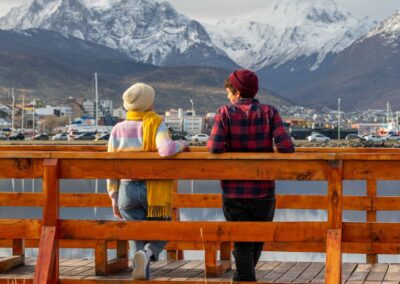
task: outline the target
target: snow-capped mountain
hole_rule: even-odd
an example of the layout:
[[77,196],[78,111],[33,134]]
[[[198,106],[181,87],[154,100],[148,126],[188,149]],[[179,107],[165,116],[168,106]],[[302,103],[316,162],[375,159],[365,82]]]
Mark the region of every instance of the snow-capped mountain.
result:
[[0,19],[0,28],[5,29],[23,30],[33,28],[37,28],[49,30],[72,36],[122,51],[137,61],[159,65],[177,66],[182,65],[202,65],[232,68],[237,65],[221,50],[213,44],[203,26],[199,23],[180,14],[167,2],[159,3],[153,0],[33,0],[25,5],[11,10],[7,15]]
[[[295,75],[298,81],[293,84],[288,84],[289,79],[281,75],[286,82],[281,82],[281,86],[289,86],[283,91],[275,88],[283,93],[286,98],[309,105],[327,106],[333,108],[337,105],[338,97],[342,98],[343,108],[348,110],[356,108],[362,109],[375,108],[384,108],[387,100],[396,108],[400,107],[400,33],[400,10],[386,19],[366,35],[359,39],[337,54],[328,56],[329,60],[322,65],[317,72],[311,72],[307,76]],[[270,83],[280,80],[275,71],[266,69],[264,76],[271,75]]]
[[375,23],[367,19],[360,21],[348,13],[341,10],[333,0],[271,0],[263,8],[250,13],[221,20],[214,26],[205,25],[213,42],[224,51],[239,65],[257,70],[267,66],[272,66],[276,68],[287,62],[303,57],[315,57],[309,65],[311,71],[317,69],[329,53],[338,53],[366,34]]
[[390,17],[385,20],[367,34],[365,38],[369,38],[376,37],[376,36],[381,37],[387,40],[388,44],[393,43],[400,38],[400,10],[397,11],[397,12]]

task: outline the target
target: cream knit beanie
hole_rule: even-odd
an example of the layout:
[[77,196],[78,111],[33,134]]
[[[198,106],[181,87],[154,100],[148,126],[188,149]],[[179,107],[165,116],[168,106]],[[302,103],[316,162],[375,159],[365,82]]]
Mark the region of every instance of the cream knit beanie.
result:
[[150,86],[146,84],[142,83],[136,83],[127,89],[124,93],[122,97],[123,99],[123,103],[125,110],[130,111],[148,111],[152,106],[154,101],[155,95],[154,89]]

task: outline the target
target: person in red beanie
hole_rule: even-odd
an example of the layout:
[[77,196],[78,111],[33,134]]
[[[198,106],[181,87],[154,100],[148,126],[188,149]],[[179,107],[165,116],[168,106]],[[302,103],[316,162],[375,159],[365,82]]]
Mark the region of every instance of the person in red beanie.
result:
[[[213,153],[232,152],[273,152],[274,141],[278,152],[289,153],[294,152],[294,146],[291,139],[284,128],[282,120],[276,108],[272,106],[261,104],[255,97],[258,91],[258,76],[250,70],[241,69],[233,72],[224,82],[224,86],[231,104],[220,107],[217,111],[210,137],[207,144],[208,150]],[[273,180],[222,180],[221,184],[223,196],[223,212],[227,221],[272,221],[275,210],[275,184]],[[233,253],[236,265],[236,270],[233,276],[233,281],[256,281],[255,268],[263,250],[263,242],[235,242]]]

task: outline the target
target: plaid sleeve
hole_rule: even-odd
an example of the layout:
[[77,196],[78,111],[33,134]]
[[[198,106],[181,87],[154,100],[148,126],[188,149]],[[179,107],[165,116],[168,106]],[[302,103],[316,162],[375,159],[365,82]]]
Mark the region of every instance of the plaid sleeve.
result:
[[278,152],[285,153],[293,153],[294,151],[294,146],[291,138],[287,133],[282,121],[281,117],[276,109],[273,109],[272,126],[272,132],[275,144],[277,148]]
[[227,132],[223,118],[223,109],[221,108],[219,109],[218,109],[214,119],[214,123],[211,132],[210,137],[207,143],[207,147],[210,152],[213,153],[221,153],[225,151],[225,146],[226,130]]

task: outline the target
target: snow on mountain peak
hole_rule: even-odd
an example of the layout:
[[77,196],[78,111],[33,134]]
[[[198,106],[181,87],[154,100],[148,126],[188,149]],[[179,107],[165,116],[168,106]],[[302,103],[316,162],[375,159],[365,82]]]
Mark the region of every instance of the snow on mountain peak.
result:
[[153,0],[33,0],[30,4],[14,9],[0,19],[0,28],[6,29],[23,30],[33,28],[45,29],[76,37],[122,51],[135,60],[158,65],[173,64],[185,64],[180,62],[188,62],[192,59],[192,64],[202,65],[207,64],[205,58],[209,59],[210,66],[235,66],[235,64],[224,52],[213,45],[207,33],[200,23],[191,20],[185,16],[180,14],[167,2],[160,3]]
[[316,69],[330,52],[339,52],[348,46],[360,36],[365,35],[371,27],[370,21],[363,21],[360,27],[360,21],[347,12],[341,10],[333,0],[272,0],[265,7],[246,14],[221,20],[214,26],[206,26],[214,43],[228,54],[236,63],[247,68],[260,69],[267,65],[272,65],[276,67],[288,61],[305,56],[317,55],[315,63],[309,69]]
[[377,36],[381,36],[387,39],[389,43],[399,38],[400,38],[400,10],[398,10],[398,11],[388,18],[381,23],[367,34],[366,38]]
[[116,0],[81,0],[82,4],[83,4],[90,9],[93,8],[109,9],[113,5],[115,4]]

